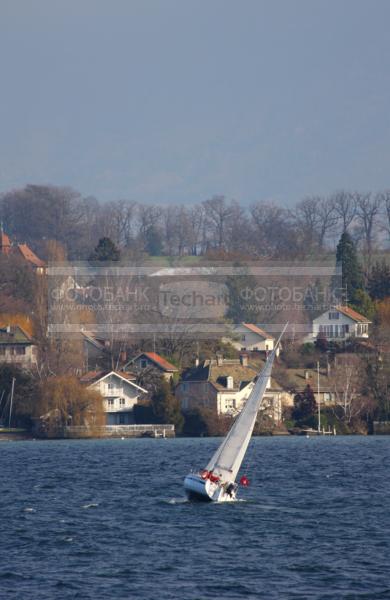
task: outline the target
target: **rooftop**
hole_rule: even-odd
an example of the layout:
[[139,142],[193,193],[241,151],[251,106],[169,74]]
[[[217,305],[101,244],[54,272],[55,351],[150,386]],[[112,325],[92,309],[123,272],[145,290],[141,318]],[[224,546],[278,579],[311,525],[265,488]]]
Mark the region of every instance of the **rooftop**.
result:
[[9,236],[0,229],[0,252],[7,255],[9,254],[11,248],[11,244]]
[[[317,369],[288,368],[288,369],[275,370],[274,376],[282,388],[286,390],[302,390],[309,384],[315,393],[317,390]],[[320,390],[328,390],[330,387],[330,379],[327,375],[326,369],[320,369],[319,374]]]
[[15,325],[0,328],[0,344],[32,344],[33,342],[29,335],[19,326]]
[[31,250],[27,244],[18,244],[16,248],[18,249],[23,258],[32,264],[33,266],[38,267],[43,267],[46,265],[45,264],[42,260],[37,257],[35,253]]
[[7,255],[18,255],[31,264],[35,267],[40,268],[45,267],[45,263],[36,255],[26,243],[20,244],[13,244],[10,239],[8,235],[4,232],[0,224],[0,253]]
[[133,373],[118,371],[98,370],[96,371],[90,371],[86,373],[80,378],[80,382],[84,384],[90,385],[96,382],[110,374],[113,374],[118,376],[129,381],[133,382],[136,380],[136,376]]
[[154,352],[141,352],[138,356],[131,360],[129,364],[133,362],[143,356],[145,356],[153,362],[161,369],[167,372],[177,372],[178,368],[174,365],[161,356]]
[[[226,378],[233,377],[233,387],[228,391],[236,392],[240,390],[256,378],[264,364],[264,361],[258,360],[256,364],[252,363],[244,366],[239,359],[224,359],[222,364],[218,364],[215,359],[205,361],[201,365],[188,369],[183,373],[182,382],[191,381],[209,381],[217,390],[224,391],[228,390]],[[280,388],[280,384],[273,378],[271,380],[271,386],[274,390]]]
[[273,336],[272,336],[266,332],[256,325],[252,324],[244,323],[242,323],[243,326],[252,332],[257,334],[263,338],[264,339],[273,339]]
[[339,305],[340,306],[336,306],[336,310],[348,317],[357,322],[364,323],[370,323],[369,319],[359,313],[351,308],[347,306],[343,306]]

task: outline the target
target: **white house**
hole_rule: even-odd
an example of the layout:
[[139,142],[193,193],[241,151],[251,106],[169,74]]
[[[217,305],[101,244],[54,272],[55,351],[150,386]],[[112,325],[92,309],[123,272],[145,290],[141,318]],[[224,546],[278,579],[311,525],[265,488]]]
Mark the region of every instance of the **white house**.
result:
[[313,320],[312,332],[305,341],[315,341],[319,335],[329,340],[335,341],[344,340],[355,337],[362,338],[369,338],[369,326],[371,322],[365,317],[349,307],[339,305],[325,312]]
[[107,417],[107,425],[134,424],[133,410],[141,394],[147,394],[146,390],[135,384],[135,376],[129,373],[113,371],[108,372],[96,371],[92,371],[85,374],[80,381],[88,386],[88,388],[98,391],[104,397],[104,407]]
[[255,324],[242,323],[234,326],[232,332],[233,337],[229,342],[237,349],[241,351],[260,351],[265,352],[273,350],[275,341],[273,337]]
[[[207,360],[203,363],[183,373],[182,381],[176,386],[175,395],[179,400],[183,411],[188,412],[195,409],[208,408],[220,415],[228,414],[235,415],[241,411],[254,385],[254,380],[258,373],[260,367],[248,365],[248,357],[244,355],[237,359],[225,359],[220,356],[216,359]],[[282,413],[282,407],[281,402],[282,388],[272,379],[268,384],[262,405],[265,413],[276,422],[281,421]]]

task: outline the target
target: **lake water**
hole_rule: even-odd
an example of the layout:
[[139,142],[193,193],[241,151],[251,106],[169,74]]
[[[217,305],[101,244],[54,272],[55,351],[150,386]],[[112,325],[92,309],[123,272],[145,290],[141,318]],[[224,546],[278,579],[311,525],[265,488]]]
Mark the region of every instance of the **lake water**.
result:
[[390,437],[254,438],[248,454],[244,471],[251,480],[251,487],[241,490],[240,501],[229,504],[195,504],[184,501],[182,478],[192,466],[204,466],[220,439],[140,439],[130,440],[1,442],[0,447],[0,599],[40,599],[177,599],[181,600],[224,599],[390,599]]

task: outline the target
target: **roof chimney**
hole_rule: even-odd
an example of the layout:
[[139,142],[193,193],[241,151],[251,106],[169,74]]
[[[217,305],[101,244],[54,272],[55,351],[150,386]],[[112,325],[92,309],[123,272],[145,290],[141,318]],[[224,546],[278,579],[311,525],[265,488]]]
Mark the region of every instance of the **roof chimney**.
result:
[[234,381],[232,376],[227,376],[226,379],[226,388],[230,390],[233,389]]
[[199,357],[195,357],[195,367],[199,367]]
[[305,380],[306,380],[310,379],[310,375],[308,370],[305,370],[304,374],[305,376]]
[[222,366],[224,361],[223,356],[222,354],[217,354],[217,366]]

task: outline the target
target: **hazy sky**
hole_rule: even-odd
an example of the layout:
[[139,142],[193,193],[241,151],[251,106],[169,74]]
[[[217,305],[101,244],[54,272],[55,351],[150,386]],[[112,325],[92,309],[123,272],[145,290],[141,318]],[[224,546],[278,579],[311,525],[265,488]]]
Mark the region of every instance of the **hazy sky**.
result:
[[246,203],[269,198],[290,204],[308,194],[325,194],[339,188],[369,190],[390,187],[390,0],[0,0],[0,191],[34,182],[67,185],[103,200],[128,199],[150,202],[196,202],[219,193]]

